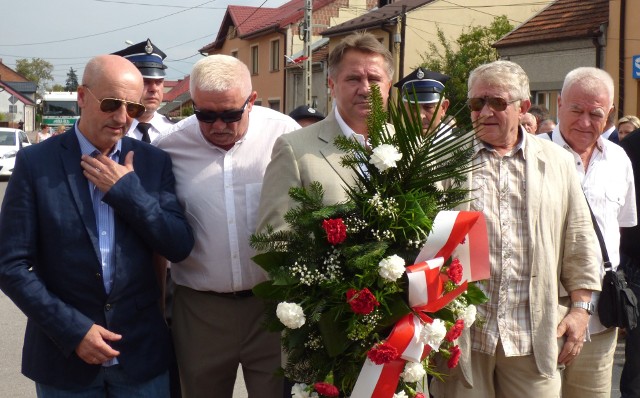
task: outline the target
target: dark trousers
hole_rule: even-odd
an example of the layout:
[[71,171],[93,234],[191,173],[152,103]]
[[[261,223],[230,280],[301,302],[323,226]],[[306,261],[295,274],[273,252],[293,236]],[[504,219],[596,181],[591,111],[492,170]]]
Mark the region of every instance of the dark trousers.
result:
[[[640,325],[632,330],[626,330],[625,351],[625,361],[620,380],[620,390],[622,398],[635,398],[640,397]],[[625,271],[627,282],[637,297],[640,298],[640,258],[632,259],[621,253],[621,268]]]

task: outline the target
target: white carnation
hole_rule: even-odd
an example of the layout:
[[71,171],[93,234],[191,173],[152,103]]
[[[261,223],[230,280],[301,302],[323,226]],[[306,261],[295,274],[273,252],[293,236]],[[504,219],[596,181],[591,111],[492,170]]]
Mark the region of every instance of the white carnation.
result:
[[379,262],[379,272],[380,276],[386,280],[391,281],[395,281],[403,275],[405,271],[405,261],[399,256],[395,254],[391,256],[384,259]]
[[464,327],[467,328],[471,327],[474,322],[475,322],[477,313],[477,309],[475,305],[471,304],[470,304],[459,317],[461,319],[464,321]]
[[402,154],[393,146],[388,144],[383,144],[373,149],[373,153],[370,158],[369,163],[375,165],[377,169],[381,172],[383,172],[388,169],[396,166],[396,162],[402,158]]
[[437,351],[439,349],[440,345],[445,337],[447,332],[445,324],[441,319],[434,319],[432,323],[425,323],[420,337],[421,341],[425,344],[430,346],[433,349]]
[[279,320],[287,327],[291,329],[296,329],[300,327],[305,324],[305,318],[303,308],[297,304],[285,302],[280,302],[277,307],[276,314]]
[[303,383],[296,383],[292,388],[291,392],[292,398],[317,398],[319,395],[315,392],[311,393],[307,391],[308,385]]
[[409,361],[406,365],[404,371],[401,375],[404,381],[408,383],[414,383],[422,380],[426,374],[426,372],[422,364],[414,362]]
[[393,396],[393,398],[408,398],[407,394],[403,391],[402,391],[398,393],[395,393]]

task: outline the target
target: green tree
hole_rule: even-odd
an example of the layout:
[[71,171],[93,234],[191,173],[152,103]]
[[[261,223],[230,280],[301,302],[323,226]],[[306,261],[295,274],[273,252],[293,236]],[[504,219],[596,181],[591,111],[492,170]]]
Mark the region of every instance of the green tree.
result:
[[54,80],[52,74],[54,68],[52,64],[47,61],[40,58],[32,58],[31,60],[25,59],[16,59],[16,71],[28,79],[28,80],[36,83],[40,94],[47,90],[47,82]]
[[51,88],[50,92],[51,91],[56,92],[62,92],[67,91],[65,88],[65,86],[63,86],[60,84],[54,84]]
[[78,78],[75,70],[71,67],[68,73],[67,74],[67,78],[64,91],[73,92],[77,91],[78,83]]
[[[432,42],[428,43],[429,51],[421,54],[423,62],[421,66],[427,69],[444,73],[450,76],[451,80],[447,84],[447,96],[457,108],[451,111],[455,113],[465,102],[467,97],[467,80],[470,72],[478,66],[499,59],[496,49],[491,45],[513,29],[506,16],[497,16],[489,26],[477,26],[465,28],[453,44],[445,37],[443,31],[438,27],[437,33],[439,46]],[[470,125],[470,114],[466,110],[457,113],[456,117],[461,125]]]

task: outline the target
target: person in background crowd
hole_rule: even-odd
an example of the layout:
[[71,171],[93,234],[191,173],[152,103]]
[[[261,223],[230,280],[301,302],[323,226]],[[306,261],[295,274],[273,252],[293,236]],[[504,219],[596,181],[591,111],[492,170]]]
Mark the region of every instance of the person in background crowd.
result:
[[443,128],[440,124],[444,119],[449,106],[449,100],[444,97],[445,84],[451,77],[419,67],[399,81],[394,86],[400,89],[402,99],[408,112],[418,110],[421,119],[424,132],[434,131],[439,128],[447,131],[451,129],[448,126]]
[[41,127],[41,131],[37,133],[35,143],[39,143],[51,137],[50,127],[46,124],[42,124]]
[[53,134],[53,136],[59,135],[65,132],[67,128],[63,125],[59,125],[56,129],[56,130]]
[[628,115],[619,119],[617,126],[618,130],[618,137],[621,142],[628,134],[637,129],[640,128],[640,119],[633,115]]
[[[600,290],[599,265],[596,260],[597,241],[571,156],[563,149],[545,140],[535,139],[520,126],[520,119],[530,106],[529,80],[523,69],[511,61],[496,61],[479,66],[471,72],[468,82],[468,103],[476,130],[473,160],[475,167],[467,177],[466,188],[470,190],[470,201],[461,206],[460,210],[482,211],[487,221],[491,277],[482,284],[489,302],[477,306],[479,321],[464,330],[458,341],[461,352],[459,366],[449,370],[445,363],[439,363],[437,370],[445,374],[444,380],[433,379],[431,392],[436,398],[559,397],[561,389],[560,368],[575,359],[582,348],[589,318],[582,306],[589,302],[592,291]],[[560,285],[569,292],[571,304],[560,296]],[[567,306],[560,307],[561,301],[566,301]]]
[[540,130],[541,123],[542,121],[550,118],[550,113],[548,109],[543,105],[537,104],[538,105],[533,105],[529,108],[528,113],[534,115],[536,119],[536,125],[539,127],[535,134],[538,134],[545,131]]
[[291,113],[290,111],[289,116],[297,122],[301,127],[305,127],[320,121],[326,117],[314,108],[304,105],[295,108]]
[[[620,390],[621,398],[631,398],[640,397],[640,326],[630,330],[626,330],[625,343],[625,359],[620,380]],[[627,281],[637,298],[640,298],[640,224],[633,227],[623,227],[620,231],[620,267],[625,272]],[[630,159],[632,166],[634,177],[636,208],[640,208],[640,127],[621,139],[620,144]],[[619,133],[623,131],[619,128]]]
[[[614,82],[608,73],[601,69],[590,67],[581,67],[570,71],[565,78],[561,93],[558,99],[558,124],[552,133],[551,140],[569,152],[573,156],[575,166],[581,181],[582,188],[601,231],[612,267],[616,269],[620,262],[620,227],[631,227],[636,225],[636,206],[633,173],[630,161],[623,149],[602,137],[609,115],[613,110]],[[586,311],[591,315],[589,325],[589,337],[582,349],[580,356],[567,366],[563,375],[563,398],[609,398],[611,394],[611,381],[617,338],[617,328],[605,328],[599,321],[599,315],[596,311],[599,293],[593,293]],[[601,253],[598,249],[598,264],[603,264]],[[600,266],[598,277],[604,276],[604,267]]]
[[556,122],[552,119],[545,119],[538,125],[536,134],[547,134],[551,132],[556,126]]
[[281,363],[280,334],[264,330],[264,302],[253,295],[252,289],[267,278],[265,272],[250,259],[256,254],[249,244],[250,235],[256,231],[257,212],[264,173],[274,141],[281,135],[301,128],[293,119],[274,110],[254,105],[258,93],[252,89],[251,76],[246,65],[233,56],[211,55],[194,64],[189,87],[195,114],[175,125],[153,143],[171,156],[176,176],[176,189],[179,200],[185,207],[188,219],[195,232],[196,244],[188,258],[171,266],[176,286],[173,311],[172,330],[184,398],[209,397],[232,398],[238,366],[242,365],[245,382],[250,397],[278,398],[282,397],[283,379],[276,374]]
[[138,68],[142,75],[144,80],[144,90],[142,98],[142,102],[145,107],[145,112],[132,123],[127,135],[148,143],[152,142],[161,132],[169,128],[174,124],[167,117],[156,112],[163,100],[165,71],[167,67],[162,61],[166,58],[166,54],[158,48],[148,38],[147,40],[130,46],[112,54],[121,56],[129,60]]
[[14,171],[7,188],[0,214],[0,287],[27,316],[22,365],[22,373],[36,382],[36,394],[40,398],[105,397],[169,397],[168,374],[170,335],[159,307],[160,289],[151,264],[154,251],[176,262],[186,258],[194,245],[193,234],[175,194],[171,158],[161,150],[124,136],[132,120],[145,110],[139,102],[143,89],[142,75],[129,61],[113,55],[103,55],[91,59],[86,66],[77,94],[82,116],[70,130],[39,145],[30,146],[18,152]]
[[533,134],[535,135],[538,128],[536,119],[534,115],[530,113],[525,113],[522,117],[521,119],[521,123],[523,127],[528,133]]

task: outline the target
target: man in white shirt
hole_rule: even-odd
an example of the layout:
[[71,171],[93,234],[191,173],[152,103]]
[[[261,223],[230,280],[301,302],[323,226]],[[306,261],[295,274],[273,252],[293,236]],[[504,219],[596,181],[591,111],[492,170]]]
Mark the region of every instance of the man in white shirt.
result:
[[157,112],[157,110],[163,101],[165,70],[167,67],[163,62],[167,55],[158,48],[148,38],[147,40],[130,46],[112,54],[122,56],[130,61],[138,68],[142,75],[144,80],[144,89],[142,98],[142,102],[146,109],[143,115],[133,121],[126,135],[148,143],[155,140],[161,132],[169,128],[174,124],[167,117]]
[[[614,82],[607,72],[593,67],[581,67],[568,72],[558,102],[558,125],[553,130],[551,139],[566,149],[574,156],[576,168],[581,179],[582,187],[603,236],[610,261],[614,269],[620,264],[620,227],[633,227],[637,222],[634,181],[631,163],[623,149],[603,137],[608,116],[613,110]],[[589,324],[590,341],[585,342],[580,355],[565,369],[563,377],[563,398],[610,397],[612,370],[617,338],[616,328],[605,328],[600,322],[596,309],[599,293],[592,293],[591,308],[585,309],[592,315]],[[600,277],[604,276],[604,268],[600,269]]]
[[249,396],[281,398],[283,381],[276,373],[281,363],[279,333],[266,332],[263,327],[264,306],[262,300],[254,297],[251,288],[266,280],[266,273],[251,260],[255,253],[249,244],[249,236],[256,231],[257,213],[264,172],[269,160],[269,153],[277,137],[301,127],[293,119],[274,110],[253,105],[258,95],[252,88],[250,74],[247,66],[233,56],[213,55],[196,62],[191,73],[190,91],[194,104],[195,115],[183,120],[161,135],[154,143],[169,154],[173,162],[177,194],[196,237],[194,249],[186,260],[172,265],[172,276],[176,284],[173,308],[172,330],[184,398],[212,396],[223,398],[232,398],[237,369],[241,363]]

